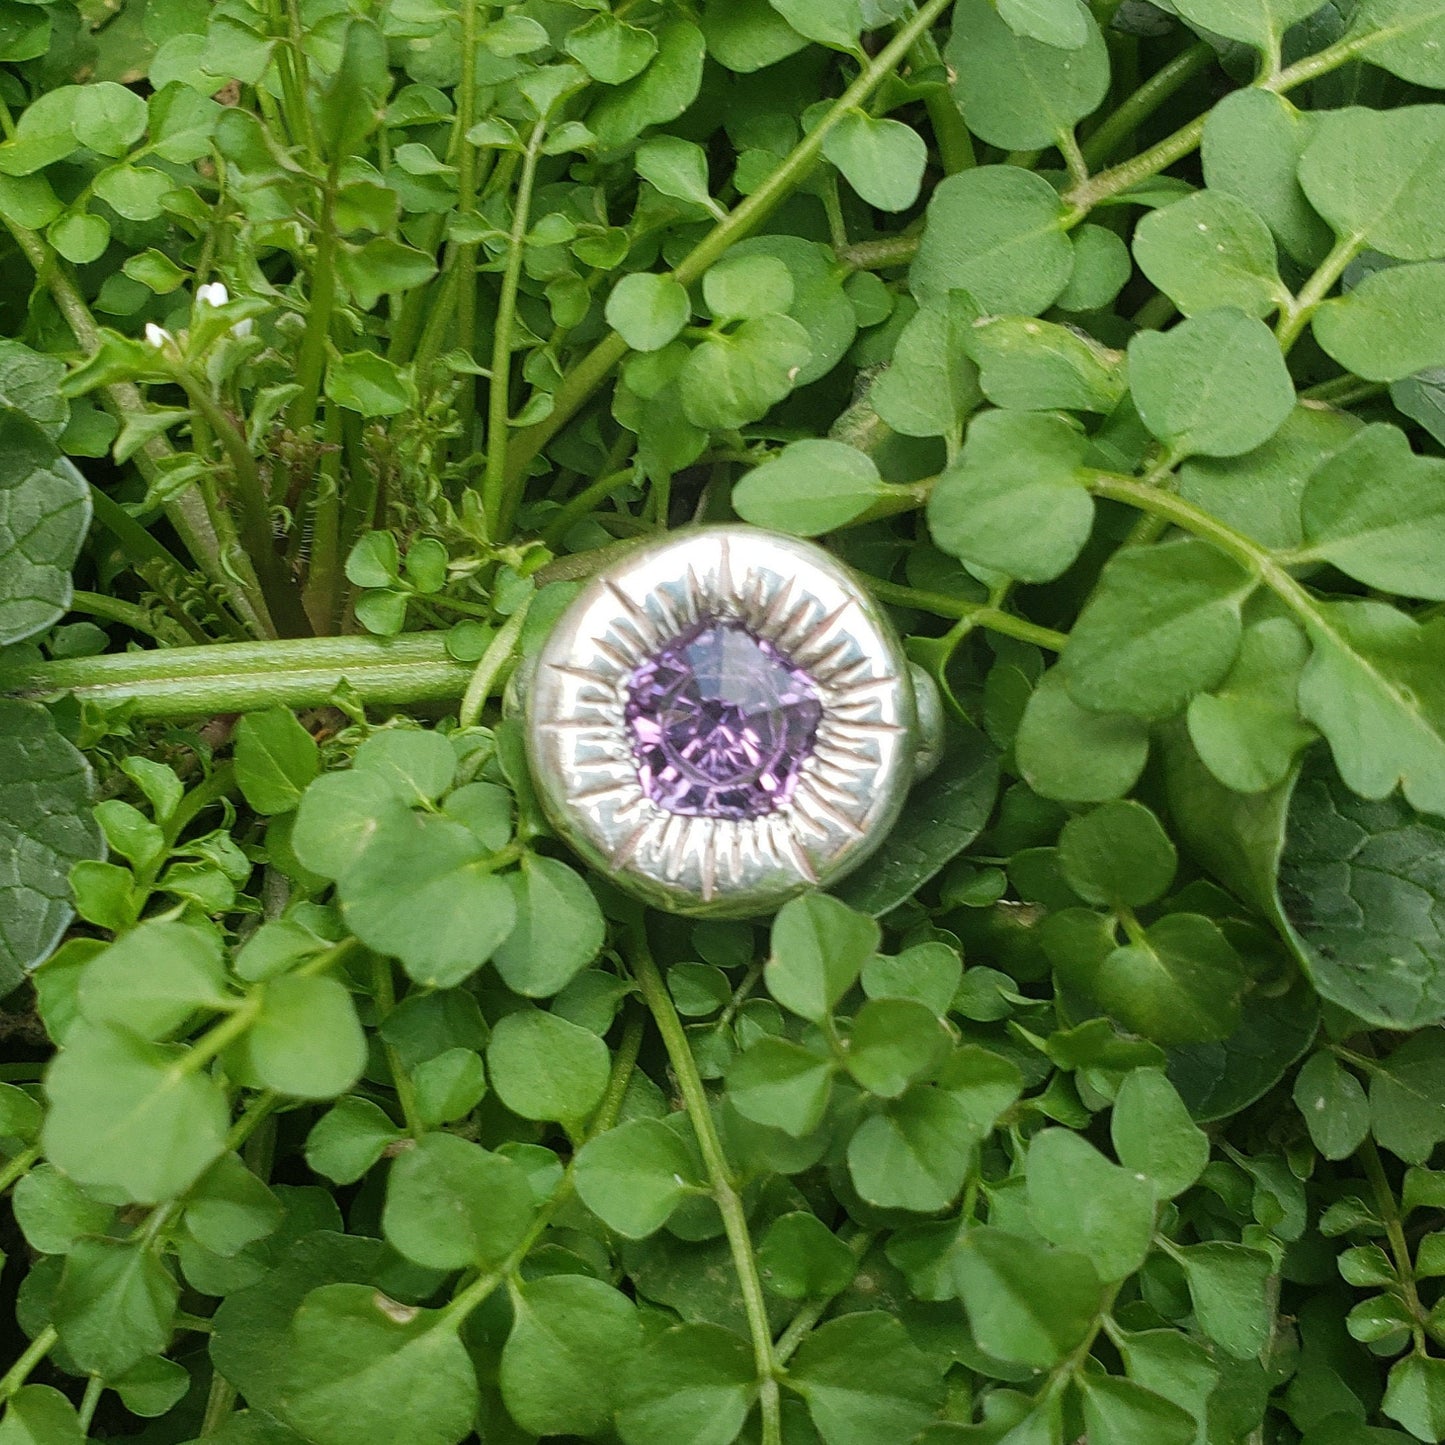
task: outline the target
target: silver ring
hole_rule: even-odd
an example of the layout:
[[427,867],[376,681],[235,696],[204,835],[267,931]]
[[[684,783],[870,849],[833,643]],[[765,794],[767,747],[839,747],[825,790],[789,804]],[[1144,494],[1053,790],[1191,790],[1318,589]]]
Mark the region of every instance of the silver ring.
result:
[[833,883],[872,853],[896,820],[912,780],[936,757],[939,711],[930,680],[910,667],[894,629],[867,590],[828,553],[809,543],[743,525],[687,531],[628,552],[590,580],[549,634],[526,681],[525,726],[530,765],[542,804],[560,837],[608,876],[657,907],[691,915],[750,916],[770,911],[799,892]]

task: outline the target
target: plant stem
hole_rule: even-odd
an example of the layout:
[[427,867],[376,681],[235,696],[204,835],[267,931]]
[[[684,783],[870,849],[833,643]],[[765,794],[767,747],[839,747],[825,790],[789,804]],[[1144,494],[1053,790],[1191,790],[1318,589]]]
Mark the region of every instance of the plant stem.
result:
[[79,612],[121,625],[151,637],[163,644],[168,644],[171,640],[158,631],[155,619],[147,609],[137,604],[99,594],[77,589],[72,592],[70,611]]
[[2,1193],[26,1174],[41,1157],[41,1147],[37,1144],[29,1146],[11,1158],[0,1171],[0,1193]]
[[1061,651],[1067,641],[1067,634],[1040,626],[991,605],[919,590],[866,575],[863,579],[871,592],[885,603],[926,611],[938,616],[966,620],[977,626],[1035,644],[1051,651]]
[[[475,213],[477,204],[479,149],[465,137],[477,118],[477,84],[476,67],[479,0],[461,0],[461,72],[456,98],[455,146],[458,171],[458,216],[466,217]],[[470,356],[475,348],[477,290],[476,269],[478,246],[475,241],[449,245],[446,270],[456,285],[454,308],[456,344]],[[464,376],[457,399],[461,456],[471,454],[476,408],[476,378]]]
[[459,722],[462,727],[475,726],[488,696],[502,669],[510,659],[517,645],[530,605],[530,597],[507,620],[484,652],[468,684],[459,709]]
[[505,541],[509,535],[525,481],[525,471],[509,475],[507,467],[513,329],[537,167],[545,134],[545,123],[539,120],[532,130],[522,162],[515,199],[505,266],[495,319],[489,385],[483,507],[493,541]]
[[473,669],[450,658],[441,633],[416,633],[388,640],[366,637],[283,639],[279,641],[161,649],[93,657],[0,666],[0,695],[45,699],[67,692],[107,708],[125,707],[131,717],[182,718],[206,713],[255,711],[278,703],[294,707],[326,705],[344,680],[367,704],[375,706],[457,701],[464,694]]
[[1359,1157],[1372,1188],[1385,1229],[1400,1286],[1403,1302],[1411,1316],[1415,1349],[1422,1352],[1425,1347],[1424,1322],[1429,1313],[1420,1298],[1416,1284],[1414,1267],[1395,1195],[1389,1184],[1375,1141],[1367,1136],[1359,1151]]
[[1276,328],[1276,336],[1286,356],[1308,322],[1348,266],[1363,248],[1364,238],[1352,235],[1339,238],[1329,253],[1309,278],[1298,294],[1283,307]]
[[45,1357],[58,1341],[58,1334],[53,1325],[48,1325],[39,1333],[13,1365],[0,1380],[0,1402],[4,1402],[23,1386],[33,1370]]
[[218,1435],[232,1413],[238,1392],[218,1371],[212,1377],[199,1437],[203,1439]]
[[[384,1055],[392,1078],[407,1130],[413,1138],[418,1139],[426,1132],[426,1127],[420,1116],[414,1084],[395,1046],[383,1039]],[[375,954],[372,961],[373,973],[373,996],[376,1006],[378,1025],[382,1025],[395,1007],[394,979],[390,959]]]
[[591,513],[600,502],[634,477],[636,471],[630,466],[597,478],[567,502],[548,524],[543,533],[543,540],[547,545],[555,547],[561,543],[570,527]]
[[1092,167],[1108,159],[1132,132],[1190,80],[1214,62],[1216,52],[1207,42],[1199,41],[1181,52],[1157,71],[1114,110],[1082,146],[1083,159]]
[[311,288],[306,325],[296,365],[296,375],[300,390],[288,407],[288,421],[293,431],[304,436],[309,434],[315,423],[332,317],[336,300],[336,245],[335,201],[338,181],[338,166],[334,161],[327,174],[318,221],[315,257],[311,269]]
[[[924,35],[948,7],[952,0],[928,0],[866,65],[815,126],[761,184],[706,235],[670,275],[686,287],[692,285],[733,244],[752,233],[806,177],[819,156],[827,136],[846,115],[864,103],[875,88],[901,63],[920,36]],[[613,330],[569,370],[555,396],[553,411],[546,419],[518,432],[509,444],[506,467],[507,485],[520,492],[532,460],[585,404],[628,351],[625,341]]]
[[773,1348],[772,1333],[745,1211],[713,1121],[708,1097],[682,1025],[646,939],[645,925],[639,917],[630,930],[632,942],[629,962],[648,1007],[659,1029],[707,1170],[713,1196],[721,1214],[742,1296],[755,1358],[759,1390],[763,1445],[782,1445],[780,1405],[777,1376],[779,1369]]
[[79,1427],[83,1435],[88,1436],[100,1398],[105,1386],[102,1378],[96,1374],[88,1378],[78,1414]]

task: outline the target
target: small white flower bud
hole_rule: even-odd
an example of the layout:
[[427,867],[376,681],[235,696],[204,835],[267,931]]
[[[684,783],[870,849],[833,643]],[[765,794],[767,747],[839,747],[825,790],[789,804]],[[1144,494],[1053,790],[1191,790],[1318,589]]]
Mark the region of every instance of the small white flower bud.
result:
[[197,288],[196,297],[197,301],[211,306],[218,307],[226,305],[230,299],[228,291],[225,285],[219,281],[203,284]]
[[159,350],[174,342],[174,338],[171,333],[164,328],[152,322],[148,322],[145,326],[144,334],[146,343],[150,346]]

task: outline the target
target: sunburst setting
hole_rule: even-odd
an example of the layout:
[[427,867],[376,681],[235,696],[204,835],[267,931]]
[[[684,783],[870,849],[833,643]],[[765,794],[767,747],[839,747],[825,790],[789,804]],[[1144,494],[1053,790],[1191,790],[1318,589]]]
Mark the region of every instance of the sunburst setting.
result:
[[898,642],[865,593],[828,554],[809,544],[744,528],[718,528],[677,536],[634,553],[585,589],[545,643],[531,684],[528,733],[535,774],[548,811],[564,836],[606,871],[674,911],[741,914],[761,912],[804,888],[833,880],[867,856],[893,821],[912,773],[915,711],[911,682]]

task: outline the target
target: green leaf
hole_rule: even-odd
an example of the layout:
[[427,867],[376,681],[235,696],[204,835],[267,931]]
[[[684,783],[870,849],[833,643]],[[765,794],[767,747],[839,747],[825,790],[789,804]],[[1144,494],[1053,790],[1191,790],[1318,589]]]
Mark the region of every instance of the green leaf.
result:
[[283,1221],[282,1203],[260,1178],[244,1165],[237,1154],[223,1154],[189,1192],[184,1217],[187,1233],[206,1249],[223,1256],[233,1256],[248,1246],[275,1233]]
[[658,51],[657,38],[649,31],[626,23],[607,13],[598,13],[583,25],[570,31],[563,43],[566,53],[581,64],[593,79],[608,85],[620,85],[639,74]]
[[272,815],[289,812],[298,805],[303,791],[320,771],[319,751],[312,738],[289,708],[280,707],[242,717],[236,732],[235,757],[237,781],[248,803],[260,813]]
[[1084,1422],[1090,1438],[1109,1441],[1111,1445],[1193,1445],[1197,1430],[1195,1417],[1178,1404],[1130,1380],[1081,1372],[1075,1377],[1082,1399]]
[[1404,260],[1428,260],[1445,254],[1445,106],[1412,106],[1386,112],[1352,107],[1321,113],[1314,122],[1314,133],[1301,156],[1298,175],[1306,196],[1340,238],[1357,247],[1366,246]]
[[773,1293],[789,1299],[831,1298],[847,1288],[857,1272],[858,1262],[852,1250],[816,1216],[805,1211],[794,1211],[780,1216],[772,1222],[758,1246],[759,1273],[764,1283]]
[[690,203],[710,206],[711,202],[706,152],[697,143],[675,136],[657,136],[644,141],[636,150],[634,163],[639,176],[664,195]]
[[1380,1144],[1410,1164],[1426,1164],[1436,1144],[1445,1138],[1445,1050],[1436,1031],[1410,1037],[1375,1068],[1370,1077],[1369,1112],[1371,1129]]
[[990,1226],[975,1226],[962,1237],[951,1259],[954,1278],[978,1346],[994,1358],[1041,1370],[1051,1368],[1084,1341],[1103,1302],[1104,1288],[1086,1257]]
[[179,1288],[155,1252],[143,1242],[101,1238],[86,1238],[78,1241],[67,1257],[54,1303],[54,1321],[63,1346],[82,1370],[112,1380],[145,1356],[164,1350],[168,1345]]
[[1404,433],[1394,426],[1376,424],[1365,427],[1311,475],[1301,500],[1305,559],[1326,561],[1370,587],[1433,600],[1445,600],[1445,463],[1437,458],[1415,456]]
[[220,942],[214,934],[172,920],[149,920],[128,932],[96,956],[86,967],[79,980],[77,999],[80,1014],[93,1024],[115,1024],[144,1038],[159,1039],[173,1032],[202,1008],[220,1009],[230,1001],[225,988],[225,966]]
[[748,73],[767,67],[803,49],[807,41],[765,0],[707,0],[702,23],[710,55],[729,70]]
[[1057,578],[1076,558],[1093,527],[1094,503],[1084,484],[1082,465],[1087,443],[1083,435],[1061,417],[1002,411],[985,412],[973,420],[961,456],[940,478],[928,501],[929,528],[940,548],[974,565],[1002,572],[1021,581],[1038,582]]
[[787,313],[795,300],[793,276],[786,263],[779,257],[771,254],[741,255],[732,252],[709,268],[703,278],[703,296],[709,311],[718,320],[737,320],[777,313]]
[[1438,339],[1445,324],[1445,263],[1418,263],[1375,270],[1345,295],[1325,301],[1312,316],[1314,337],[1324,351],[1348,371],[1373,381],[1396,381],[1423,370],[1445,365],[1445,344]]
[[1076,49],[1085,44],[1091,32],[1084,14],[1074,0],[1004,0],[999,6],[999,15],[1016,34],[1064,49]]
[[586,123],[596,136],[603,150],[617,150],[632,143],[649,125],[666,123],[680,115],[697,95],[702,77],[704,53],[703,33],[685,19],[670,19],[657,30],[657,54],[640,74],[602,95],[585,114]]
[[1176,1198],[1198,1180],[1210,1158],[1210,1140],[1194,1122],[1178,1092],[1162,1072],[1152,1069],[1136,1069],[1127,1074],[1116,1096],[1110,1118],[1111,1142],[1122,1165],[1150,1178],[1162,1198]]
[[800,536],[817,536],[853,522],[890,494],[890,488],[880,478],[877,466],[869,456],[842,442],[826,439],[808,439],[790,443],[778,455],[744,475],[734,488],[731,501],[739,516],[752,524]]
[[1370,1129],[1370,1111],[1364,1090],[1355,1076],[1343,1067],[1330,1052],[1321,1050],[1311,1056],[1297,1074],[1293,1088],[1293,1099],[1303,1118],[1312,1141],[1323,1157],[1333,1160],[1348,1158],[1361,1146]]
[[[336,264],[338,276],[363,309],[373,308],[383,295],[400,293],[420,287],[437,274],[437,266],[432,257],[417,249],[384,236],[376,236],[359,245],[343,244],[337,251]],[[405,387],[404,376],[400,384]]]
[[7,1400],[4,1417],[0,1421],[0,1445],[83,1445],[85,1436],[74,1407],[60,1391],[46,1385],[23,1385]]
[[768,315],[745,320],[732,332],[713,331],[689,354],[678,379],[685,419],[703,430],[735,429],[757,419],[790,393],[811,353],[811,341],[805,328],[790,316]]
[[21,412],[48,437],[56,440],[65,428],[69,413],[69,405],[61,390],[66,370],[59,358],[35,351],[18,340],[0,340],[0,408]]
[[386,1239],[406,1257],[431,1269],[451,1270],[471,1266],[491,1269],[504,1261],[525,1237],[535,1213],[535,1202],[526,1174],[515,1162],[451,1134],[431,1132],[397,1155],[388,1179],[382,1227]]
[[906,948],[896,955],[875,955],[864,967],[860,981],[864,991],[871,998],[912,999],[925,1005],[933,1014],[941,1016],[947,1012],[962,978],[962,964],[958,952],[942,941],[931,941]]
[[1131,339],[1128,350],[1130,379],[1135,403],[1146,427],[1176,455],[1238,456],[1262,444],[1277,431],[1295,405],[1294,387],[1277,342],[1263,322],[1236,309],[1223,308],[1193,316],[1166,332],[1139,332]]
[[417,1065],[412,1076],[418,1119],[430,1127],[461,1118],[469,1113],[485,1095],[487,1088],[485,1072],[481,1057],[469,1048],[452,1048]]
[[68,1030],[64,1047],[48,1067],[45,1086],[51,1104],[41,1137],[47,1157],[82,1186],[119,1191],[127,1200],[154,1204],[181,1194],[223,1151],[230,1113],[220,1087],[210,1076],[177,1068],[187,1052],[179,1046],[151,1044],[114,1028],[77,1023]]
[[1067,884],[1086,902],[1115,909],[1123,907],[1137,908],[1156,901],[1167,891],[1174,878],[1178,862],[1176,850],[1155,814],[1137,801],[1113,801],[1068,821],[1060,834],[1058,861]]
[[[1376,1026],[1395,1029],[1425,1028],[1445,1017],[1445,930],[1440,900],[1445,895],[1435,866],[1445,844],[1445,828],[1436,818],[1418,814],[1398,797],[1370,803],[1352,793],[1323,761],[1312,756],[1288,801],[1288,825],[1278,842],[1278,889],[1286,931],[1317,990],[1325,997]],[[1368,896],[1372,906],[1362,909],[1357,900]]]
[[[420,983],[444,987],[459,983],[481,967],[511,933],[517,917],[515,897],[505,880],[492,871],[489,853],[470,830],[447,819],[404,813],[400,816],[384,815],[359,857],[344,873],[339,886],[343,915],[354,934],[369,946],[399,958],[410,976]],[[418,916],[428,920],[426,929],[416,928]]]
[[1351,37],[1362,43],[1362,50],[1371,62],[1412,83],[1432,87],[1445,86],[1445,68],[1437,55],[1442,33],[1442,16],[1439,6],[1431,0],[1366,0],[1355,13],[1350,28]]
[[513,1293],[513,1322],[501,1358],[499,1378],[502,1396],[510,1415],[524,1430],[537,1435],[594,1435],[606,1429],[613,1413],[616,1383],[642,1338],[633,1301],[598,1279],[566,1275],[540,1278],[522,1286]]
[[402,1438],[417,1445],[456,1445],[472,1430],[479,1395],[472,1362],[454,1327],[442,1321],[441,1312],[400,1305],[369,1285],[338,1283],[315,1289],[304,1299],[292,1322],[282,1404],[285,1419],[314,1445],[381,1445]]
[[954,10],[954,25],[945,58],[957,77],[951,86],[969,128],[982,139],[1005,150],[1049,147],[1101,104],[1109,86],[1109,60],[1102,35],[1083,6],[1076,6],[1086,34],[1082,42],[1066,49],[1016,33],[986,0],[961,0]]
[[858,1011],[846,1040],[845,1065],[854,1079],[872,1094],[886,1098],[898,1098],[914,1081],[931,1076],[950,1052],[951,1039],[947,1029],[933,1011],[921,1003],[910,999],[887,998],[870,1000]]
[[977,371],[966,345],[978,310],[963,292],[951,292],[936,304],[923,306],[905,325],[895,345],[891,364],[875,382],[867,397],[880,417],[895,430],[909,436],[947,436],[958,432],[981,400]]
[[1245,976],[1239,956],[1215,924],[1199,914],[1178,913],[1167,915],[1146,929],[1138,940],[1114,949],[1100,964],[1089,986],[1100,1004],[1131,1029],[1160,1044],[1175,1045],[1214,1041],[1227,1037],[1239,1021]]
[[1000,318],[974,324],[967,343],[981,371],[980,384],[987,399],[1009,410],[1046,411],[1055,409],[1111,413],[1126,391],[1120,354],[1067,327],[1028,318]]
[[659,350],[675,338],[687,323],[691,313],[691,304],[685,288],[670,277],[651,273],[633,273],[622,278],[609,295],[606,306],[606,320],[632,349],[644,352]]
[[1274,617],[1244,629],[1238,658],[1221,685],[1212,693],[1196,695],[1190,702],[1187,717],[1190,738],[1201,759],[1220,782],[1237,792],[1256,793],[1279,785],[1289,773],[1297,754],[1317,735],[1300,720],[1297,701],[1299,679],[1309,652],[1307,640],[1293,620]]
[[763,1037],[739,1054],[729,1067],[727,1075],[728,1096],[735,1108],[746,1118],[800,1138],[813,1132],[823,1119],[831,1093],[834,1063],[801,1045],[782,1038]]
[[361,1075],[367,1058],[366,1040],[349,992],[336,978],[299,975],[278,976],[262,986],[261,1009],[239,1049],[247,1067],[268,1089],[301,1098],[331,1098],[350,1089]]
[[1072,230],[1073,271],[1065,290],[1056,298],[1055,305],[1063,311],[1080,312],[1102,309],[1111,305],[1133,273],[1133,264],[1127,245],[1116,233],[1100,225],[1085,223]]
[[965,290],[986,313],[1038,315],[1055,300],[1068,282],[1073,266],[1073,250],[1065,230],[1068,215],[1057,192],[1039,175],[1010,166],[984,166],[947,177],[935,187],[928,206],[927,223],[910,271],[910,286],[922,305],[942,305],[951,289]]
[[1393,1365],[1390,1370],[1387,1390],[1381,1407],[1384,1413],[1404,1426],[1419,1440],[1439,1439],[1445,1435],[1445,1360],[1416,1351]]
[[595,896],[580,874],[563,862],[540,855],[525,854],[519,871],[506,876],[514,897],[517,923],[493,955],[493,966],[512,990],[530,997],[547,997],[558,992],[599,954],[605,938],[605,924]]
[[1319,728],[1330,744],[1336,766],[1349,787],[1365,798],[1382,799],[1400,784],[1409,803],[1422,810],[1445,814],[1445,684],[1437,664],[1445,634],[1445,618],[1422,625],[1395,609],[1372,600],[1320,604],[1307,624],[1314,650],[1300,683],[1299,701],[1302,714]]
[[1269,1339],[1272,1320],[1267,1285],[1274,1266],[1268,1253],[1236,1244],[1213,1242],[1183,1247],[1174,1252],[1183,1268],[1199,1328],[1230,1354],[1245,1360],[1258,1355]]
[[487,1051],[487,1066],[495,1093],[508,1108],[525,1119],[556,1120],[569,1127],[578,1128],[594,1113],[603,1096],[609,1076],[609,1053],[603,1041],[594,1033],[557,1016],[532,1009],[522,1009],[496,1022]]
[[979,1132],[974,1115],[965,1100],[952,1091],[921,1083],[864,1121],[848,1143],[847,1160],[853,1184],[862,1198],[877,1206],[929,1213],[945,1209],[956,1199],[974,1165]]
[[415,403],[415,386],[410,373],[373,351],[356,351],[332,358],[326,367],[325,395],[342,407],[368,418],[398,415]]
[[30,1247],[44,1254],[67,1254],[82,1235],[105,1235],[114,1215],[114,1207],[93,1200],[66,1175],[49,1163],[43,1163],[34,1167],[17,1182],[12,1193],[12,1206],[16,1222]]
[[599,1134],[584,1145],[576,1157],[575,1180],[579,1199],[611,1229],[629,1239],[643,1239],[661,1228],[684,1198],[703,1189],[696,1176],[696,1165],[682,1137],[659,1119],[634,1119]]
[[122,156],[146,130],[148,118],[145,100],[135,92],[113,81],[94,81],[81,87],[75,101],[72,129],[77,141],[104,156]]
[[1146,215],[1137,226],[1132,247],[1143,273],[1188,316],[1222,307],[1230,307],[1261,318],[1291,299],[1278,274],[1274,242],[1267,225],[1246,203],[1228,192],[1204,190]]
[[918,198],[927,159],[927,148],[921,136],[912,127],[894,119],[877,119],[860,110],[847,111],[824,138],[823,153],[866,203],[888,213],[907,210]]
[[771,954],[764,973],[769,991],[785,1008],[812,1022],[822,1022],[856,981],[864,963],[876,950],[881,935],[876,923],[828,895],[811,893],[785,903],[773,922]]
[[1210,193],[1235,195],[1264,220],[1279,241],[1294,259],[1313,265],[1322,260],[1332,243],[1329,229],[1307,201],[1296,174],[1300,156],[1312,133],[1313,113],[1299,111],[1283,97],[1261,88],[1247,87],[1225,96],[1206,116],[1202,146],[1203,170]]
[[7,406],[0,410],[0,537],[0,646],[18,642],[49,627],[70,607],[71,573],[90,522],[90,494],[85,480],[36,422]]
[[1030,1142],[1026,1165],[1027,1196],[1030,1216],[1045,1240],[1087,1256],[1102,1281],[1120,1281],[1139,1269],[1149,1251],[1155,1224],[1155,1192],[1148,1180],[1136,1172],[1110,1162],[1079,1135],[1057,1128],[1040,1131]]
[[939,1367],[915,1345],[899,1320],[881,1310],[849,1313],[823,1324],[806,1337],[789,1366],[787,1384],[806,1399],[810,1415],[825,1445],[890,1445],[910,1441],[935,1414],[943,1395]]
[[1074,701],[1098,712],[1124,712],[1146,718],[1167,717],[1181,710],[1195,693],[1211,690],[1223,680],[1236,659],[1241,633],[1241,609],[1257,580],[1231,560],[1195,539],[1181,539],[1146,548],[1123,548],[1111,558],[1075,626],[1059,665]]
[[184,1397],[191,1386],[191,1376],[183,1365],[160,1356],[150,1356],[137,1363],[112,1383],[126,1408],[133,1414],[148,1418],[155,1418],[168,1414]]
[[715,1324],[689,1323],[674,1326],[650,1338],[646,1349],[636,1352],[620,1383],[616,1427],[624,1445],[732,1445],[741,1430],[757,1390],[753,1354],[746,1340]]
[[1071,698],[1059,668],[1048,671],[1030,694],[1014,739],[1015,757],[1024,780],[1039,795],[1065,802],[1086,803],[1107,801],[1127,793],[1139,778],[1149,753],[1149,731],[1146,721],[1125,713],[1099,713],[1082,707]]
[[996,751],[982,731],[957,722],[947,730],[943,759],[923,787],[914,789],[882,847],[836,891],[851,907],[874,917],[882,916],[911,896],[976,839],[991,814],[998,789],[999,767]]

